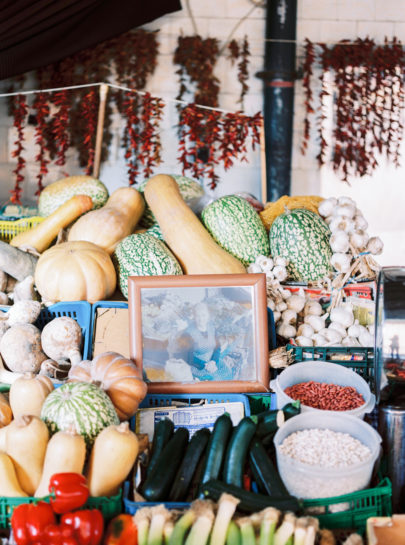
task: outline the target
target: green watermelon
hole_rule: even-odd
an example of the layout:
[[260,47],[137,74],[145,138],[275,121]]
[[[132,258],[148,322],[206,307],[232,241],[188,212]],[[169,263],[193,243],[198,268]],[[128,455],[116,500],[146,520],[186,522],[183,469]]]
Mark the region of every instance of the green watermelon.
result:
[[251,263],[253,263],[258,255],[264,255],[268,256],[270,251],[268,235],[259,216],[252,206],[244,198],[234,195],[227,195],[216,200],[203,209],[201,218],[206,228],[217,243],[232,255],[238,259],[246,266]]
[[148,229],[147,228],[146,234],[153,236],[159,240],[164,241],[164,238],[160,227],[158,223],[156,223],[153,225]]
[[[202,186],[196,181],[191,178],[180,175],[169,174],[176,181],[179,186],[180,193],[187,204],[191,205],[205,194]],[[139,224],[140,226],[148,228],[156,224],[156,220],[146,201],[145,203],[145,210]],[[143,194],[147,183],[149,179],[147,179],[137,188],[139,192]]]
[[328,226],[319,215],[305,209],[292,209],[287,211],[276,218],[271,227],[269,236],[270,242],[270,249],[272,257],[280,256],[286,258],[289,263],[287,269],[291,280],[305,282],[316,281],[328,276],[331,271],[330,261],[332,254],[329,242],[330,231]]
[[41,418],[47,425],[51,434],[60,431],[66,431],[73,426],[77,433],[84,437],[87,447],[91,447],[97,435],[107,426],[119,424],[119,419],[114,407],[108,395],[100,388],[90,383],[74,382],[68,382],[52,391],[47,397],[42,407]]
[[108,199],[108,191],[104,184],[99,180],[90,176],[80,175],[65,178],[48,185],[40,194],[38,204],[38,213],[42,216],[48,216],[73,196],[78,194],[87,195],[93,200],[93,209],[102,207]]
[[119,242],[114,251],[113,256],[113,261],[116,268],[120,289],[124,296],[128,299],[128,276],[135,276],[177,275],[183,274],[180,265],[172,253],[165,244],[152,235],[144,233],[130,235]]

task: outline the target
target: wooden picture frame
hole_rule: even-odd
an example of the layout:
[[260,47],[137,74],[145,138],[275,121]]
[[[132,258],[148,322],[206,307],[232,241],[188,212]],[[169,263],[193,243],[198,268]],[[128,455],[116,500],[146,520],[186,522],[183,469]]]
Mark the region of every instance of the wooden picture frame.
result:
[[128,277],[129,298],[130,356],[144,372],[148,380],[148,393],[162,393],[269,392],[269,371],[266,278],[264,274],[230,274],[226,275],[198,275]]

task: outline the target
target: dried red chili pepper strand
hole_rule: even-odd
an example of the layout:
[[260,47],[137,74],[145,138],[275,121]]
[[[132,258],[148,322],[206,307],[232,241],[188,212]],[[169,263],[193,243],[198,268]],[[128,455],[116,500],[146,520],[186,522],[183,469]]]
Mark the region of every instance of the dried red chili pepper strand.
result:
[[305,40],[305,59],[303,65],[303,78],[302,82],[305,100],[304,101],[305,114],[304,121],[304,132],[301,147],[301,153],[305,154],[308,147],[308,143],[310,138],[310,130],[311,128],[310,117],[314,112],[313,105],[312,107],[313,94],[311,86],[311,79],[313,75],[313,65],[316,58],[314,45],[307,37]]
[[153,166],[160,163],[160,152],[161,148],[159,131],[160,125],[160,121],[162,117],[163,102],[159,99],[154,98],[147,92],[142,99],[142,113],[141,117],[142,127],[142,131],[140,135],[140,142],[138,159],[144,166],[144,176],[149,177],[153,172]]
[[57,147],[57,158],[55,162],[56,165],[61,166],[65,165],[66,161],[66,154],[70,144],[70,138],[68,129],[69,127],[69,118],[70,102],[67,90],[57,91],[53,96],[53,102],[58,109],[53,118],[53,122],[52,129],[53,137]]
[[93,89],[86,93],[82,101],[82,115],[85,122],[85,131],[83,141],[84,148],[86,149],[87,155],[87,164],[85,170],[86,175],[90,175],[94,164],[95,144],[95,137],[97,125],[97,110],[96,91]]
[[14,189],[10,191],[11,196],[10,201],[15,204],[21,204],[21,194],[22,192],[21,185],[24,180],[22,172],[24,170],[26,161],[23,156],[25,149],[23,145],[24,139],[24,132],[25,122],[27,117],[28,109],[25,95],[16,95],[14,99],[13,110],[13,117],[14,115],[13,125],[17,130],[17,138],[14,143],[15,147],[14,151],[12,153],[12,157],[17,158],[17,165],[13,172],[15,174],[16,178]]
[[241,85],[241,92],[240,97],[238,101],[243,109],[244,105],[244,98],[248,92],[249,88],[247,82],[249,78],[249,72],[248,72],[250,52],[248,38],[245,36],[242,43],[241,51],[240,55],[241,59],[238,65],[238,80]]
[[124,131],[124,140],[126,143],[126,147],[125,158],[127,162],[128,175],[129,185],[133,185],[136,183],[136,179],[138,172],[137,155],[140,141],[138,112],[139,102],[137,95],[130,92],[126,92],[123,105],[126,116],[126,123]]
[[50,110],[46,95],[45,93],[38,93],[33,103],[33,107],[36,111],[36,118],[37,124],[35,130],[35,142],[39,147],[39,151],[35,158],[35,159],[39,164],[39,172],[36,177],[38,181],[38,187],[35,193],[37,197],[43,189],[42,179],[48,172],[47,164],[48,165],[50,161],[47,157],[48,151],[44,135],[46,128],[48,115],[49,117]]

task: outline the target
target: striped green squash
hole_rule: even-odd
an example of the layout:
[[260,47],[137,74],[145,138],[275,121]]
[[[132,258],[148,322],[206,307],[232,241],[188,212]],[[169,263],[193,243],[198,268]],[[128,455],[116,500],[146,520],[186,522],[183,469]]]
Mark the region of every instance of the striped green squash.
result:
[[245,266],[255,261],[257,255],[264,255],[268,256],[270,251],[268,235],[259,216],[250,203],[241,197],[234,195],[229,195],[219,198],[210,204],[202,210],[201,218],[206,228],[217,243],[232,255],[241,261]]
[[169,275],[179,275],[183,274],[180,265],[172,253],[163,242],[157,239],[156,237],[146,233],[130,235],[122,240],[117,246],[113,254],[113,261],[116,268],[120,288],[123,295],[128,299],[128,276],[146,276]]
[[101,389],[95,385],[88,383],[74,382],[66,383],[52,391],[47,397],[42,407],[41,418],[47,425],[51,434],[60,431],[66,431],[73,426],[78,434],[84,437],[87,447],[91,447],[97,435],[107,426],[119,424],[119,419],[114,407],[108,395]]
[[329,275],[331,271],[330,261],[332,254],[329,242],[330,231],[328,226],[319,215],[305,209],[289,210],[277,217],[271,227],[269,236],[270,242],[270,250],[273,257],[282,256],[290,262],[287,268],[291,280],[305,282],[316,281]]
[[[177,182],[181,194],[186,203],[192,207],[194,203],[204,196],[204,189],[199,183],[191,178],[180,175],[177,175],[169,174]],[[139,224],[140,226],[148,228],[152,226],[157,222],[147,203],[145,201],[145,210]],[[149,179],[147,179],[137,188],[139,192],[143,194],[144,190]]]
[[99,180],[90,176],[80,175],[65,178],[48,185],[40,194],[38,204],[38,211],[41,216],[48,216],[58,208],[65,202],[75,195],[80,194],[88,195],[93,200],[93,209],[102,207],[106,202],[108,198],[108,191],[104,184]]

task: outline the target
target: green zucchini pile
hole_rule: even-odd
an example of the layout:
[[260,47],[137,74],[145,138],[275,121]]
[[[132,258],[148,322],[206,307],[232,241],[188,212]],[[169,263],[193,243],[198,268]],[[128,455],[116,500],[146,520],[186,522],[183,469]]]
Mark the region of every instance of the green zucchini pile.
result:
[[[281,410],[268,410],[255,416],[243,418],[235,428],[229,415],[225,413],[216,420],[212,433],[208,428],[199,429],[189,441],[189,431],[181,426],[174,431],[174,423],[168,419],[163,419],[156,424],[150,458],[143,481],[137,490],[148,502],[188,502],[198,498],[210,498],[217,501],[223,492],[230,494],[239,499],[238,510],[245,512],[253,512],[272,506],[282,510],[298,511],[299,507],[298,501],[288,493],[267,451],[272,446],[274,434],[282,423],[300,412],[299,401],[287,405]],[[247,483],[252,481],[256,484],[255,491],[247,490]]]

